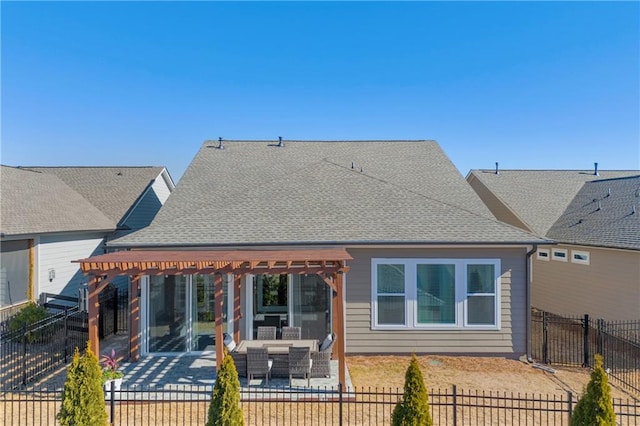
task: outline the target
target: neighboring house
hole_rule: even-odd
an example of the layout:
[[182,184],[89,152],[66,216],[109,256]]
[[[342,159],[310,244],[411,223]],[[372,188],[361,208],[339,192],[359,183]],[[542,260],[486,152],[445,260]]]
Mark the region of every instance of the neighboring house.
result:
[[466,179],[498,219],[556,242],[553,246],[539,247],[533,261],[532,280],[532,306],[563,315],[588,315],[609,320],[638,320],[640,316],[640,171],[593,171],[546,170],[471,170]]
[[[200,353],[211,349],[214,341],[214,272],[235,271],[241,275],[224,275],[224,330],[242,339],[253,339],[258,326],[269,323],[301,326],[304,338],[321,339],[331,330],[338,331],[344,322],[347,353],[430,353],[485,354],[518,357],[526,353],[528,314],[527,252],[546,240],[496,220],[435,141],[205,141],[172,194],[148,227],[108,243],[110,249],[129,249],[82,261],[84,271],[98,277],[105,272],[141,274],[139,333],[131,338],[143,353]],[[333,311],[332,297],[340,293],[340,282],[332,292],[323,276],[324,261],[313,267],[308,261],[304,273],[262,275],[250,256],[251,251],[262,250],[264,268],[274,269],[278,263],[293,271],[291,260],[325,248],[346,250],[351,258],[344,279],[344,319]],[[146,276],[141,267],[155,272]],[[204,275],[187,271],[208,270]]]
[[0,224],[2,255],[0,259],[0,308],[19,304],[28,300],[36,300],[41,292],[77,296],[79,286],[87,281],[72,260],[104,252],[105,240],[145,226],[151,221],[175,185],[164,167],[39,167],[21,168],[2,166],[0,174],[1,215]]

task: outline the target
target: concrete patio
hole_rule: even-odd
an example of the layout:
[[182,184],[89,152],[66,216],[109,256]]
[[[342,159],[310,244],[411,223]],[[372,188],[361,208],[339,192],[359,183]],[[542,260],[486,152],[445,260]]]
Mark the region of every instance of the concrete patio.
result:
[[[158,389],[177,390],[194,386],[203,386],[212,388],[215,382],[216,374],[215,353],[202,355],[154,356],[141,357],[138,362],[129,362],[125,360],[120,363],[120,370],[126,373],[122,384],[129,389],[152,387]],[[305,378],[293,378],[291,389],[297,391],[308,389],[316,389],[329,390],[338,388],[338,364],[337,360],[331,360],[331,376],[327,378],[312,378],[309,387]],[[124,334],[117,334],[109,337],[100,342],[100,351],[99,358],[103,354],[111,353],[111,349],[116,350],[116,356],[127,353],[128,336]],[[268,387],[264,378],[252,380],[250,385],[246,377],[240,377],[241,388],[246,391],[249,385],[252,390],[262,388],[267,389],[274,388],[283,389],[290,388],[288,378],[271,377]],[[49,389],[62,389],[66,376],[66,367],[34,383],[34,387],[45,387]],[[352,386],[350,375],[347,367],[346,376],[346,388],[351,390]]]

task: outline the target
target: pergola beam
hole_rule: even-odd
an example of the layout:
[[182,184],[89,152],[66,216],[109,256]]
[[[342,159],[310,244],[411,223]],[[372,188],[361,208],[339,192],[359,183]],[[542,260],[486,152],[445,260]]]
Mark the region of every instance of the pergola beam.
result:
[[[240,301],[240,289],[241,277],[250,274],[316,274],[333,290],[334,329],[337,337],[336,347],[339,363],[339,381],[341,386],[345,387],[344,301],[343,282],[342,275],[349,270],[345,262],[353,258],[343,249],[302,249],[298,250],[237,250],[225,251],[219,250],[201,251],[137,250],[110,253],[76,261],[84,273],[91,276],[89,287],[89,337],[93,352],[99,354],[98,327],[98,295],[116,276],[132,276],[130,300],[131,314],[130,355],[137,360],[139,343],[132,333],[137,329],[139,318],[139,283],[141,275],[214,275],[215,328],[216,342],[216,368],[219,369],[224,352],[223,331],[223,293],[222,274],[234,274],[234,321],[238,324],[241,316]],[[238,326],[234,328],[234,339],[239,340]]]

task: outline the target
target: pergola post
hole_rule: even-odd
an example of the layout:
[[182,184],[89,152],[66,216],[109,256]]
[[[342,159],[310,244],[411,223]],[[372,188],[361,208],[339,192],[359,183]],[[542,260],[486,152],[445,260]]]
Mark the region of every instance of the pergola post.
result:
[[129,300],[130,314],[129,323],[129,359],[136,362],[139,358],[140,345],[139,338],[140,305],[140,294],[141,290],[140,285],[140,275],[130,277]]
[[241,311],[241,282],[244,276],[240,275],[234,275],[234,296],[233,307],[234,305],[233,313],[234,327],[233,338],[236,343],[240,342],[240,320],[242,316]]
[[99,293],[98,289],[101,278],[93,274],[88,285],[88,331],[89,347],[99,358],[99,339],[98,335],[99,305],[98,297]]
[[343,277],[343,273],[334,274],[335,293],[334,298],[335,319],[336,341],[335,343],[338,354],[338,379],[339,385],[342,391],[346,391],[346,370],[345,351],[344,300]]
[[223,328],[223,276],[219,273],[214,273],[214,293],[215,315],[215,327],[216,371],[219,371],[224,355]]

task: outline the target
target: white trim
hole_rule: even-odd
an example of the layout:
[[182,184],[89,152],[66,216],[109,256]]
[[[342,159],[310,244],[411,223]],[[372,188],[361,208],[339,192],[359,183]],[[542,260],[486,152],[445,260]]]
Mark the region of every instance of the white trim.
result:
[[[371,258],[371,330],[470,330],[468,329],[497,330],[501,329],[501,259],[468,259],[442,258],[438,259],[426,258]],[[451,324],[418,324],[417,317],[417,312],[415,308],[417,297],[417,266],[426,264],[449,264],[455,266],[455,321]],[[396,324],[392,325],[378,324],[377,316],[378,308],[377,300],[379,296],[377,290],[377,267],[381,264],[402,264],[404,268],[404,283],[405,315],[404,324]],[[473,294],[473,296],[494,296],[494,313],[495,324],[487,325],[476,325],[468,323],[467,301],[469,296],[467,292],[467,265],[494,265],[494,293],[483,293]],[[398,293],[398,297],[402,296]]]
[[[552,260],[564,262],[568,262],[568,251],[567,249],[553,248],[552,251]],[[564,254],[564,256],[560,256],[559,254]]]
[[[571,250],[571,262],[579,264],[588,265],[590,264],[590,253],[586,251],[575,250]],[[576,258],[576,255],[586,257],[586,259],[582,259]]]
[[537,260],[545,261],[549,261],[550,257],[550,253],[549,249],[540,249],[540,247],[537,251],[537,257],[536,255]]
[[245,311],[244,319],[245,331],[244,340],[253,340],[253,317],[254,319],[252,302],[253,300],[253,286],[254,274],[246,274],[243,279],[245,280],[244,284],[245,292]]

